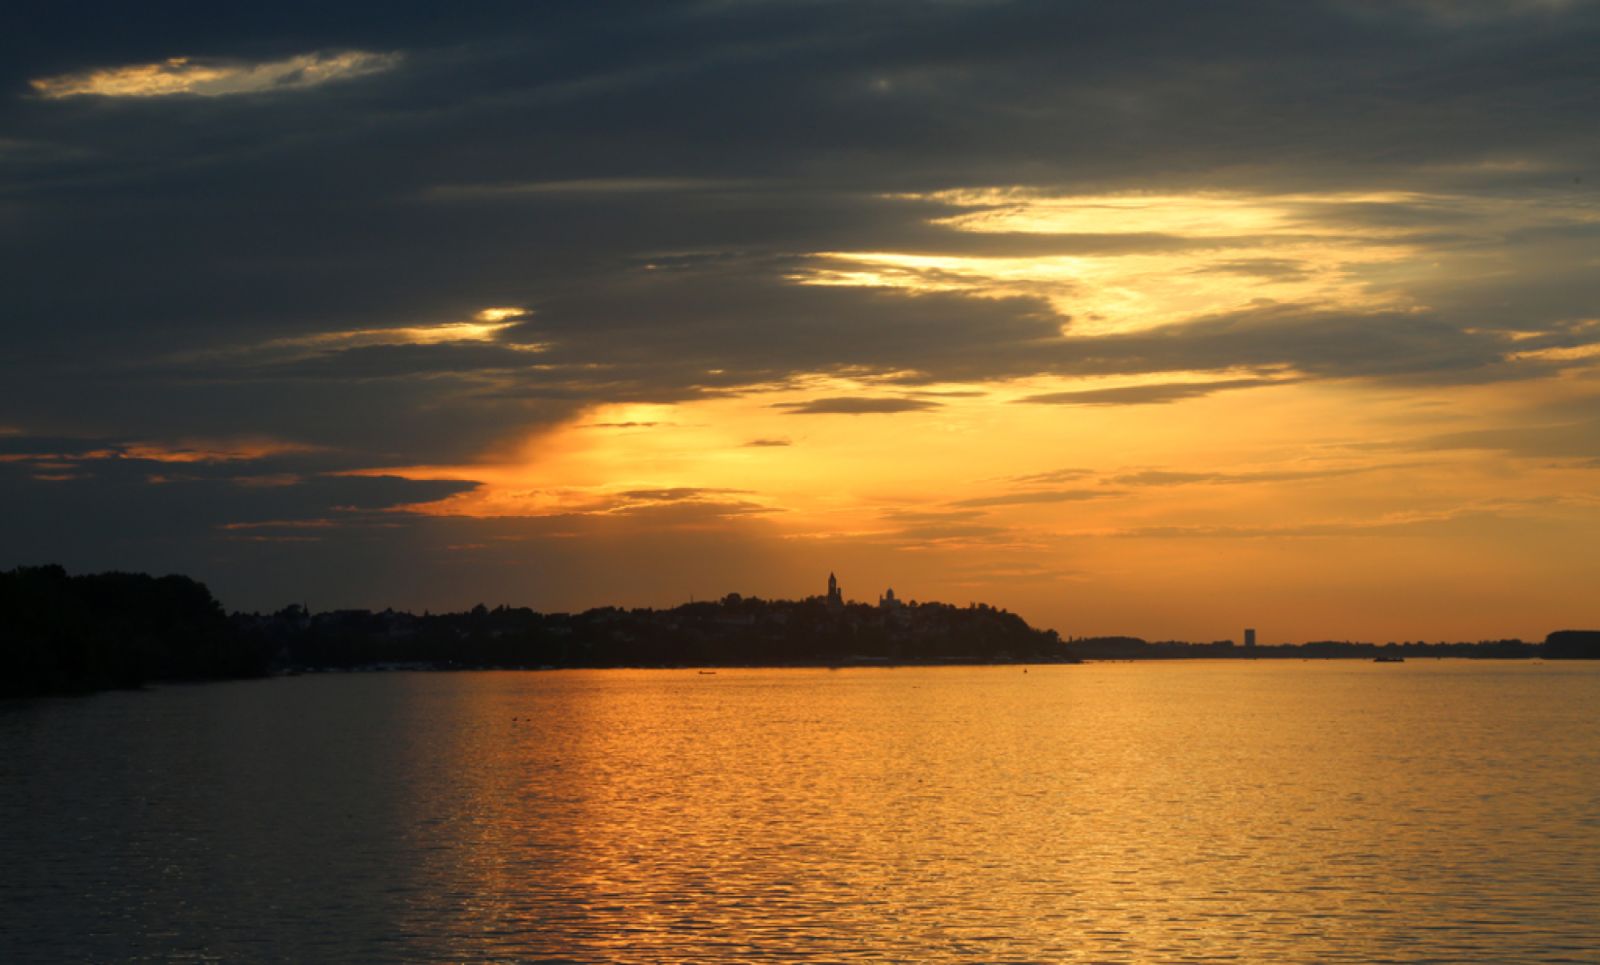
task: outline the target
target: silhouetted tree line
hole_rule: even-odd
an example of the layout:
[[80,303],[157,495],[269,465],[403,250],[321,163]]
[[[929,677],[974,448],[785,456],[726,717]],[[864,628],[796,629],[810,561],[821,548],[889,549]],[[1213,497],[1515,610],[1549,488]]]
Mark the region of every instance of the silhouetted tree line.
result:
[[203,584],[186,577],[117,573],[70,576],[58,565],[0,571],[0,696],[82,692],[162,681],[260,676],[276,671],[401,667],[484,668],[839,665],[917,663],[1073,662],[1084,659],[1471,657],[1498,658],[1600,659],[1600,631],[1557,631],[1541,645],[1512,639],[1463,643],[1318,641],[1301,645],[1236,646],[1233,642],[1146,641],[1132,636],[1062,639],[1053,631],[1033,629],[1016,614],[982,604],[959,607],[938,603],[832,606],[820,596],[799,601],[728,597],[661,610],[606,607],[569,615],[504,606],[441,614],[348,610],[314,613],[295,605],[270,614],[226,613]]
[[278,665],[295,669],[324,669],[374,666],[485,667],[753,666],[919,663],[1065,662],[1072,659],[1054,632],[1032,629],[1018,615],[981,604],[963,608],[933,603],[884,608],[855,604],[832,608],[819,598],[797,601],[769,601],[732,594],[718,602],[692,603],[664,610],[603,607],[579,613],[540,613],[527,608],[479,606],[465,613],[411,615],[403,612],[350,610],[313,614],[296,605],[269,615],[235,614],[238,631],[273,652]]
[[203,584],[183,576],[158,577],[116,572],[71,577],[60,566],[22,567],[0,575],[0,696],[82,692],[140,685],[151,680],[190,680],[263,675],[270,670],[269,653],[256,642],[239,635],[222,608]]
[[1548,659],[1600,659],[1600,631],[1563,630],[1554,632],[1547,636],[1542,655]]

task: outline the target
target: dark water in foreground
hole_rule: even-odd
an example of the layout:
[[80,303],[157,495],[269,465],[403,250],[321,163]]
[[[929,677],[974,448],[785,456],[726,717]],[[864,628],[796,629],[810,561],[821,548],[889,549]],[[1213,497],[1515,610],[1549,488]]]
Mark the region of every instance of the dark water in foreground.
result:
[[1187,662],[1016,668],[588,672],[346,675],[186,687],[0,706],[0,961],[144,960],[997,961],[1594,961],[1600,958],[1600,665],[1413,661],[1391,666],[1352,662]]

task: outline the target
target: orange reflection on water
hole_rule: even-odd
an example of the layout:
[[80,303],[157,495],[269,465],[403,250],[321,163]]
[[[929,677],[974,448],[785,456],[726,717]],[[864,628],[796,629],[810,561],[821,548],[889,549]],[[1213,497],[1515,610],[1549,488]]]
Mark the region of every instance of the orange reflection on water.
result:
[[[1593,784],[1569,769],[1600,743],[1600,726],[1581,712],[1600,680],[1582,668],[1418,662],[1392,668],[1363,663],[1239,662],[977,669],[624,671],[465,676],[455,792],[470,808],[451,850],[466,934],[482,928],[505,954],[630,961],[774,958],[787,961],[1149,961],[1237,955],[1252,961],[1372,960],[1388,956],[1497,961],[1578,936],[1588,926],[1573,900],[1600,880],[1578,856],[1600,843],[1600,832],[1581,818]],[[1557,747],[1534,736],[1555,727],[1573,738]],[[1505,713],[1491,722],[1479,710],[1491,698]]]

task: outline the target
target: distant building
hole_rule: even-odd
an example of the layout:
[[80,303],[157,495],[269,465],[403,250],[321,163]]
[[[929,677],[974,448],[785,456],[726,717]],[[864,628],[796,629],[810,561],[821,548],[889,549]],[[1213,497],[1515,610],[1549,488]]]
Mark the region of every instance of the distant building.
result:
[[892,588],[888,588],[884,594],[880,596],[879,607],[885,610],[894,610],[898,609],[902,606],[902,602],[896,598],[895,594]]
[[826,602],[830,609],[835,609],[842,608],[844,601],[841,590],[835,575],[831,571],[828,580],[828,589]]
[[1246,649],[1256,647],[1256,630],[1252,628],[1248,628],[1244,630],[1244,645]]

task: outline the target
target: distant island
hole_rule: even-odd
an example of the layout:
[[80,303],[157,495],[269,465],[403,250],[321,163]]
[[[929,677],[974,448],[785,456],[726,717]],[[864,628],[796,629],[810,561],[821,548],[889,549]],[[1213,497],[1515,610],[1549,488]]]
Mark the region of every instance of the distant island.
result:
[[1557,631],[1539,645],[1518,640],[1385,644],[1333,641],[1267,646],[1215,642],[1147,641],[1134,637],[1074,637],[1063,640],[1056,631],[1035,629],[1015,613],[980,603],[964,606],[899,600],[889,589],[875,605],[847,602],[831,574],[826,594],[798,600],[768,600],[738,595],[662,609],[602,607],[578,613],[540,613],[524,607],[476,607],[467,612],[417,615],[400,611],[338,610],[314,613],[297,604],[269,613],[227,613],[204,584],[183,576],[106,573],[71,576],[59,565],[0,571],[0,697],[84,692],[164,681],[204,680],[355,669],[535,669],[637,667],[824,666],[1043,663],[1141,659],[1434,657],[1600,659],[1600,631]]

